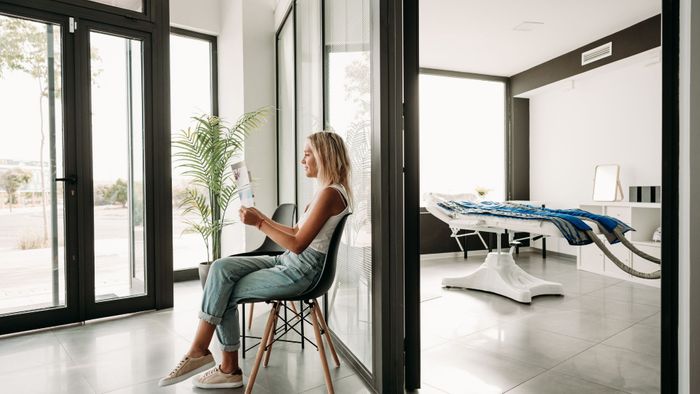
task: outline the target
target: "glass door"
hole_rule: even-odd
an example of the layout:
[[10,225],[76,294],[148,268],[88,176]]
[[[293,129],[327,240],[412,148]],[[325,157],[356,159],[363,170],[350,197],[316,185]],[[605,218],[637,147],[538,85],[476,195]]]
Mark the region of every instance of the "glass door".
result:
[[84,193],[85,232],[83,236],[87,240],[84,251],[90,266],[86,268],[85,289],[86,309],[88,318],[142,310],[153,304],[152,275],[149,275],[147,233],[149,226],[146,204],[149,189],[146,183],[146,138],[149,124],[146,98],[149,85],[145,79],[149,47],[147,35],[87,22],[82,25],[81,42],[86,44],[80,47],[86,72],[81,76],[89,90],[85,95],[81,152],[84,158],[82,171],[86,179]]
[[77,23],[70,16],[0,4],[0,114],[3,121],[0,127],[0,157],[0,334],[27,330],[155,308],[154,263],[152,219],[150,195],[154,178],[148,175],[154,159],[145,153],[151,147],[152,99],[150,34],[82,20]]
[[72,100],[70,61],[72,54],[67,43],[67,19],[43,13],[6,13],[0,10],[0,126],[0,238],[0,322],[0,334],[53,324],[62,324],[77,319],[77,294],[68,284],[75,283],[77,256],[75,231],[76,193],[75,162],[73,148],[73,121],[69,114]]

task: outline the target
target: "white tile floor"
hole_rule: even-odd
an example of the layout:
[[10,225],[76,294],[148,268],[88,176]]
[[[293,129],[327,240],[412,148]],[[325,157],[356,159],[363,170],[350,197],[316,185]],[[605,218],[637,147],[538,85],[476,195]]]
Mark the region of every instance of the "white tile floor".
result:
[[[121,393],[187,393],[212,391],[193,388],[189,381],[164,388],[157,387],[157,381],[174,367],[187,349],[195,331],[201,292],[198,281],[175,284],[175,309],[151,312],[92,322],[79,326],[63,327],[46,331],[8,337],[0,339],[0,393]],[[295,344],[277,343],[275,347],[268,367],[260,370],[255,385],[255,393],[325,393],[325,384],[317,352],[308,347],[304,352]],[[341,368],[330,368],[337,393],[369,393],[363,383],[341,357]],[[253,327],[253,333],[260,336],[269,308],[262,303],[255,307],[256,316]],[[256,351],[249,351],[242,367],[245,372],[250,371]],[[211,348],[218,359],[218,345],[215,337]],[[242,393],[243,389],[214,391],[224,393]]]
[[[442,277],[463,275],[477,268],[484,256],[423,261],[422,266],[422,337],[423,393],[633,393],[659,392],[659,290],[576,270],[574,261],[551,256],[544,262],[538,254],[523,253],[516,259],[523,268],[538,276],[563,283],[567,294],[563,297],[538,297],[528,306],[499,296],[482,292],[440,288]],[[157,388],[157,380],[173,367],[187,348],[196,327],[196,316],[201,294],[198,282],[176,283],[175,309],[140,314],[0,339],[0,393],[200,393],[187,382],[165,388]],[[268,368],[261,370],[255,386],[255,393],[321,393],[326,391],[316,351],[301,351],[297,345],[277,344]],[[336,393],[368,393],[366,387],[345,361],[341,360],[341,368],[332,370]],[[267,307],[260,304],[255,310],[254,333],[262,330]],[[248,372],[255,353],[250,352],[242,365]],[[227,392],[241,393],[240,389]]]
[[660,292],[658,288],[641,285],[577,270],[575,261],[550,255],[545,261],[537,253],[522,253],[515,258],[519,265],[534,275],[564,284],[566,296],[544,296],[535,298],[531,304],[520,304],[497,295],[475,291],[439,288],[442,278],[466,275],[480,265],[485,256],[474,256],[465,261],[462,257],[422,261],[422,373],[424,392],[477,393],[656,393],[660,392]]

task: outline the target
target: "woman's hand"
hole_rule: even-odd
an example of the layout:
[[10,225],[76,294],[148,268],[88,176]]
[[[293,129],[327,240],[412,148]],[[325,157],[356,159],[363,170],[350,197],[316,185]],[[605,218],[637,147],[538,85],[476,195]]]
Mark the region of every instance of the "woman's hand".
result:
[[268,217],[256,208],[254,207],[247,207],[245,208],[252,211],[258,215],[264,220],[270,220],[270,218]]
[[251,208],[241,207],[239,211],[239,215],[242,222],[245,224],[254,226],[259,227],[260,223],[264,220],[264,216],[255,208]]

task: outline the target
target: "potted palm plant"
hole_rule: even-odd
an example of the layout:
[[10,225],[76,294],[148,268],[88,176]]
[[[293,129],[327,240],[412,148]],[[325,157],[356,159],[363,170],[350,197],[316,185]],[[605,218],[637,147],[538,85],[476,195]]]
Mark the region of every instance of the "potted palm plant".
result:
[[243,144],[246,136],[264,122],[268,109],[263,108],[242,115],[235,124],[229,126],[218,117],[205,115],[193,117],[194,126],[180,132],[173,142],[174,157],[178,168],[184,169],[183,174],[190,179],[189,187],[185,191],[179,207],[183,209],[183,215],[193,217],[184,220],[188,226],[185,231],[193,231],[201,235],[207,251],[207,260],[199,265],[200,280],[204,286],[211,262],[221,258],[221,235],[224,227],[235,222],[226,218],[226,211],[232,201],[238,197],[237,188],[231,177],[231,164],[243,151]]

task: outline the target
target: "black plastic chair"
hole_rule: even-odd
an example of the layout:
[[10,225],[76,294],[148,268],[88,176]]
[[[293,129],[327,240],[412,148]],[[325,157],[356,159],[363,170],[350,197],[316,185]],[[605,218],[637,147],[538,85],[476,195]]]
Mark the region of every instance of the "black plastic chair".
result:
[[257,299],[245,300],[241,302],[263,302],[272,303],[272,309],[268,317],[266,325],[245,392],[251,393],[263,356],[265,356],[264,367],[268,365],[273,343],[279,340],[287,333],[288,328],[278,334],[277,321],[280,316],[280,308],[285,307],[287,302],[301,301],[308,305],[308,313],[302,309],[300,320],[295,324],[301,324],[301,343],[307,340],[303,334],[303,324],[309,316],[315,333],[316,342],[324,372],[328,393],[334,392],[322,337],[324,333],[336,367],[340,367],[340,362],[332,342],[328,326],[320,309],[317,298],[327,293],[333,283],[335,277],[337,257],[340,241],[346,221],[351,213],[347,213],[339,221],[332,235],[319,278],[309,289],[299,295],[282,299]]
[[[257,248],[251,251],[231,255],[231,257],[236,256],[253,256],[276,255],[280,255],[285,252],[285,249],[280,246],[271,239],[266,236],[262,244]],[[296,209],[296,205],[291,203],[286,203],[278,206],[272,216],[272,220],[283,225],[289,226],[293,226],[295,219]]]
[[[251,251],[231,255],[230,257],[239,256],[272,256],[284,254],[285,249],[266,236],[262,244],[257,248]],[[278,223],[288,226],[293,226],[295,221],[296,205],[291,203],[286,203],[278,206],[272,216],[272,220]],[[246,316],[245,309],[245,304],[242,304],[242,309],[243,343],[243,348],[242,355],[245,359]],[[252,328],[254,304],[250,304],[248,331]]]

